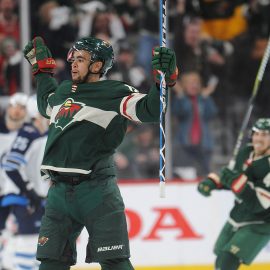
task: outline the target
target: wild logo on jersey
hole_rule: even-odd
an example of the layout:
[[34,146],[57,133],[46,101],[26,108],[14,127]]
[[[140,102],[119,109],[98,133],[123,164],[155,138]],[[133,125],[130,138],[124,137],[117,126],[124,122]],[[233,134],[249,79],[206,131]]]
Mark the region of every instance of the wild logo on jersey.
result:
[[62,130],[65,128],[74,121],[74,116],[86,105],[84,104],[79,102],[75,102],[72,98],[68,98],[59,109],[58,112],[55,117],[55,127],[58,128],[58,127],[62,129]]

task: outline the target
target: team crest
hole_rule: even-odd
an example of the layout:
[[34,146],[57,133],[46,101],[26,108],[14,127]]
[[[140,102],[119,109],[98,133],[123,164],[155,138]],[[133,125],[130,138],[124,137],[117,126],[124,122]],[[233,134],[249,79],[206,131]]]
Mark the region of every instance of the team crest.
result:
[[55,127],[57,128],[61,128],[62,130],[72,123],[73,121],[74,123],[74,116],[86,105],[84,104],[79,102],[75,102],[72,98],[68,98],[63,104],[60,108],[58,112],[55,117]]
[[49,238],[43,236],[39,238],[38,241],[38,245],[40,246],[44,246],[47,242],[49,239]]

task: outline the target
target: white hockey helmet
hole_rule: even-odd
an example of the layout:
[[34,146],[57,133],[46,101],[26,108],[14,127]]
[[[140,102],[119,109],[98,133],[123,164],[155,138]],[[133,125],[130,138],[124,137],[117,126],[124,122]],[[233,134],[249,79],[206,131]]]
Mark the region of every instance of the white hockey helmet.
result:
[[11,96],[10,95],[9,101],[9,105],[14,106],[19,105],[23,106],[27,106],[28,98],[28,96],[26,94],[22,93],[16,93]]
[[28,98],[27,107],[28,114],[30,118],[36,118],[40,115],[38,110],[37,103],[37,99],[36,95],[33,95]]

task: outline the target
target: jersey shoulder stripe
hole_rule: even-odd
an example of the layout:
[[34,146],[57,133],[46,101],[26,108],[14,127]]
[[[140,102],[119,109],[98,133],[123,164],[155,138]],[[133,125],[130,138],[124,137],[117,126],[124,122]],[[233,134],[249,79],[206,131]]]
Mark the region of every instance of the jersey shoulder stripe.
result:
[[262,188],[258,187],[255,188],[257,197],[261,205],[264,209],[269,209],[270,207],[270,192]]
[[24,157],[25,156],[17,152],[11,152],[7,154],[6,159],[13,162],[18,164],[22,164],[22,165],[27,163]]
[[136,106],[138,102],[139,101],[147,95],[145,94],[137,93],[133,93],[135,94],[132,94],[123,98],[120,104],[120,111],[121,115],[122,115],[130,120],[138,122],[141,122],[139,118],[137,117]]

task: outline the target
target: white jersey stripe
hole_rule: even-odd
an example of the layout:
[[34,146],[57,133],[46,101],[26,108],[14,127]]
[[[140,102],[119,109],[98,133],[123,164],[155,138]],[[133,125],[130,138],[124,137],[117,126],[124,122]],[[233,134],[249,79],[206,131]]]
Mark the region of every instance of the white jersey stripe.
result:
[[120,111],[122,115],[130,120],[138,122],[141,122],[136,113],[136,105],[139,100],[140,100],[147,95],[145,94],[137,93],[133,93],[133,94],[123,98],[120,105]]
[[47,170],[50,170],[60,172],[69,172],[74,173],[89,174],[93,171],[91,170],[86,170],[75,168],[65,168],[52,166],[46,165],[41,165],[41,170],[45,172],[46,174]]
[[[84,106],[79,112],[74,115],[72,120],[67,124],[67,126],[74,122],[78,121],[82,121],[85,120],[91,122],[100,126],[105,129],[106,129],[112,120],[117,114],[117,112],[111,111],[107,111],[92,107],[88,106]],[[60,107],[61,109],[62,104],[60,105],[54,106],[51,116],[50,120],[50,124],[58,122],[54,119],[59,111]],[[61,129],[64,129],[59,126]]]
[[117,115],[117,113],[113,111],[107,111],[92,107],[86,106],[85,106],[76,114],[74,116],[74,121],[80,121],[85,120],[96,124],[106,129],[107,127],[115,116]]
[[262,224],[266,222],[262,221],[253,221],[241,222],[237,222],[231,218],[229,216],[228,220],[228,224],[229,222],[233,227],[238,228],[249,225],[254,224]]
[[[47,104],[46,112],[47,116],[49,116],[50,117],[52,112],[52,108],[49,104],[49,101]],[[51,93],[48,97],[47,101],[52,95],[56,94],[55,93]]]
[[262,188],[258,187],[256,189],[255,187],[257,197],[260,203],[264,209],[266,209],[270,208],[270,192]]

